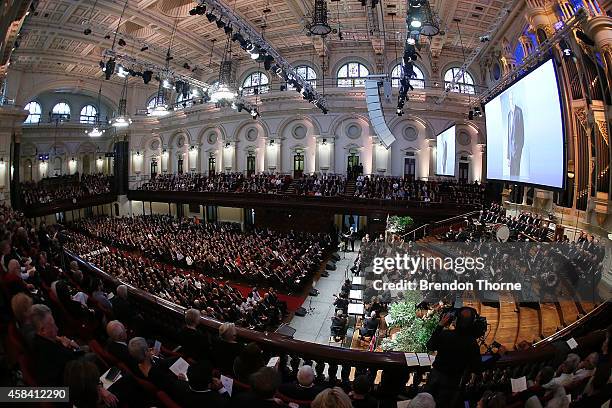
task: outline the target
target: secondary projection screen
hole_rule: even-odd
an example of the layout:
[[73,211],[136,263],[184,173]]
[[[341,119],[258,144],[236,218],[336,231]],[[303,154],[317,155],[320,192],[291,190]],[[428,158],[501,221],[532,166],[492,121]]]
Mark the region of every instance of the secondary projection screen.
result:
[[487,135],[487,178],[505,181],[524,183],[555,188],[563,188],[564,180],[564,138],[562,112],[556,76],[552,59],[543,64],[504,91],[485,105],[485,112]]
[[455,132],[456,128],[453,124],[453,126],[439,134],[436,138],[436,174],[444,176],[455,176],[455,138],[456,134]]

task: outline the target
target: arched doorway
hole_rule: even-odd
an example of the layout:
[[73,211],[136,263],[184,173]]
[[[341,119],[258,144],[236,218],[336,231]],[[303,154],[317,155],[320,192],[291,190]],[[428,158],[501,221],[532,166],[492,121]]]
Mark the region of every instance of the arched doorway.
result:
[[416,179],[416,158],[414,152],[406,152],[404,159],[404,176],[407,180],[412,181]]
[[214,176],[216,171],[216,157],[214,153],[211,153],[208,160],[208,172],[209,176]]

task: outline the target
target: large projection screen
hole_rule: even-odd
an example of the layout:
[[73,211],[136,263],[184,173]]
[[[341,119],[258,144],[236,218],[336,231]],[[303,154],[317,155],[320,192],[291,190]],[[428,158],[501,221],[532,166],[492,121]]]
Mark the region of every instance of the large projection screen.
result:
[[548,60],[490,101],[485,106],[487,138],[487,178],[492,179],[560,189],[564,186],[564,135],[560,96],[553,60]]
[[456,126],[453,126],[436,136],[436,174],[443,176],[455,176],[455,148]]

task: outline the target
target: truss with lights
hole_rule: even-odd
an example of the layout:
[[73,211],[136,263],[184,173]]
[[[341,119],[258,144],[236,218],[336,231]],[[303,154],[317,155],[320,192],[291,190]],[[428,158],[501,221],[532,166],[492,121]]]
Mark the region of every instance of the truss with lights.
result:
[[311,84],[297,73],[294,67],[273,48],[271,44],[266,41],[259,32],[227,6],[218,0],[196,0],[197,6],[189,12],[193,15],[205,14],[210,23],[216,21],[219,28],[223,28],[227,35],[231,35],[232,41],[238,41],[243,49],[250,54],[252,59],[263,60],[265,69],[272,71],[290,84],[308,101],[323,111],[323,113],[327,113],[327,104],[325,98],[317,92]]
[[[130,65],[139,67],[145,71],[142,72],[156,72],[163,73],[163,78],[159,77],[160,84],[158,92],[158,98],[163,89],[170,89],[174,87],[177,93],[182,93],[184,97],[189,97],[195,102],[203,103],[212,102],[222,106],[230,106],[240,112],[243,110],[248,111],[255,119],[259,114],[257,108],[249,101],[231,92],[224,97],[217,100],[212,100],[211,95],[215,95],[218,90],[207,83],[166,68],[158,66],[150,62],[137,59],[131,56],[111,50],[106,50],[104,56],[119,62],[124,66]],[[162,98],[162,102],[158,104],[158,100],[154,109],[150,112],[150,116],[163,116],[169,112],[169,106],[166,99]],[[139,73],[132,71],[131,75],[136,77]],[[165,105],[166,110],[162,109]]]

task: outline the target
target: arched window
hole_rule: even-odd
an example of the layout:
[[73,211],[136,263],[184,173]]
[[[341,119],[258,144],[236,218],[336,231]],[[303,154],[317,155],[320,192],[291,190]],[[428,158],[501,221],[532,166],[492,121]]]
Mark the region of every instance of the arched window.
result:
[[156,104],[156,102],[157,94],[148,99],[147,104],[147,109],[150,109],[148,110],[155,108]]
[[55,105],[52,109],[52,119],[65,119],[69,120],[71,112],[70,108],[68,104],[63,102],[60,102]]
[[98,113],[96,108],[92,105],[86,105],[81,109],[80,116],[80,123],[94,124],[96,122],[97,116]]
[[29,114],[24,123],[28,124],[39,123],[41,118],[41,113],[42,111],[41,106],[38,102],[34,101],[32,101],[27,104],[26,104],[24,109],[29,112]]
[[[451,92],[475,94],[474,82],[472,77],[466,70],[456,83],[451,90]],[[460,68],[454,67],[446,71],[444,78],[444,80],[447,87],[452,83],[453,79],[458,73],[460,70]]]
[[[316,73],[312,67],[305,65],[301,65],[296,67],[295,71],[299,75],[305,80],[311,84],[313,88],[316,88],[316,81],[317,77]],[[288,88],[292,89],[292,86],[288,86]]]
[[[413,71],[417,75],[410,78],[410,84],[416,89],[424,89],[425,87],[424,77],[423,73],[417,66],[413,66]],[[400,80],[402,76],[402,65],[398,63],[393,69],[391,74],[392,84],[393,87],[400,87]]]
[[363,65],[359,63],[355,62],[350,62],[340,67],[337,74],[337,87],[361,87],[365,86],[365,79],[369,74],[369,70]]
[[181,109],[192,105],[193,104],[192,99],[192,97],[189,93],[185,98],[183,94],[184,93],[179,93],[176,100],[176,104],[175,108],[177,109]]
[[269,92],[269,80],[267,76],[262,72],[255,72],[250,75],[243,81],[242,88],[242,93],[244,96],[257,94],[261,94]]

